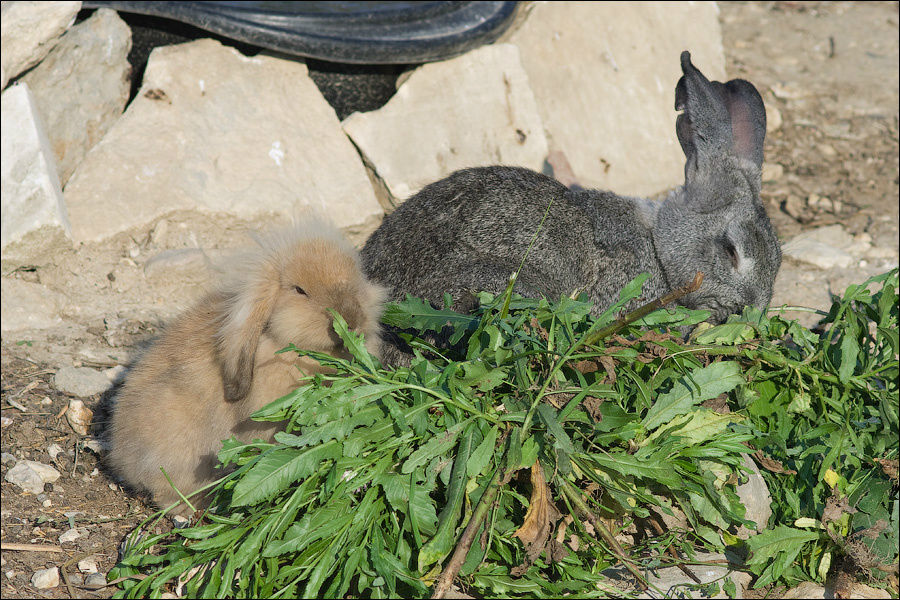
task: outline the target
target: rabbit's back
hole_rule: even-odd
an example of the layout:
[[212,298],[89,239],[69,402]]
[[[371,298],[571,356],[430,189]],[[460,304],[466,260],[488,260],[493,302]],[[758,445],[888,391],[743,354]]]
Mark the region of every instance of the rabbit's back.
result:
[[370,277],[390,288],[391,299],[402,299],[407,292],[439,304],[445,291],[466,310],[469,293],[482,290],[498,293],[506,288],[510,274],[522,267],[515,290],[523,295],[553,298],[584,290],[599,305],[607,305],[623,285],[642,272],[657,272],[647,228],[631,200],[602,192],[572,191],[555,180],[527,169],[512,167],[487,167],[462,170],[424,188],[384,219],[382,226],[372,234],[361,253],[365,270]]

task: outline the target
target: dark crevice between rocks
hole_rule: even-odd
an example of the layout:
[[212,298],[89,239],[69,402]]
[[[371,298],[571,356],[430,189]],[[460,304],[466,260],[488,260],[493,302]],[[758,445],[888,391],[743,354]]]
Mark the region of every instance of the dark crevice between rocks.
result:
[[[333,63],[315,59],[306,59],[309,75],[341,120],[354,112],[367,112],[381,107],[395,94],[398,75],[413,65],[362,65]],[[132,69],[129,102],[136,96],[140,88],[149,55],[155,47],[184,43],[203,38],[211,38],[236,49],[246,56],[253,56],[263,51],[263,48],[223,37],[185,23],[153,16],[119,12],[120,16],[132,30],[132,47],[127,58]],[[84,20],[93,14],[93,8],[79,12],[76,23]]]

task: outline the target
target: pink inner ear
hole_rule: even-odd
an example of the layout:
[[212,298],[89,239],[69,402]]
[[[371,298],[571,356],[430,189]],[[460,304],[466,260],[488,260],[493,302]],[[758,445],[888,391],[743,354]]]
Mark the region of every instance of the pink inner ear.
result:
[[741,102],[730,98],[728,102],[728,107],[731,123],[734,151],[740,156],[744,158],[752,158],[754,151],[755,138],[754,137],[754,128],[748,107]]

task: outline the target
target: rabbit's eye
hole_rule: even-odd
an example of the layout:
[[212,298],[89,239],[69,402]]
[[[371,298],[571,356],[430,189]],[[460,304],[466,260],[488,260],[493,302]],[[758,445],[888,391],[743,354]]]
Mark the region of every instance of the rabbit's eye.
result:
[[294,286],[294,290],[299,294],[305,296],[307,296],[307,294],[304,289],[299,286]]

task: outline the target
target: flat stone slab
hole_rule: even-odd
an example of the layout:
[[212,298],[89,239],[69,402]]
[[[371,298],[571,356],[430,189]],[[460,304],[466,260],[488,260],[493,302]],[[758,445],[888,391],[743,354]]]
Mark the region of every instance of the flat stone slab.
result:
[[54,292],[42,285],[11,278],[4,277],[0,283],[2,299],[2,308],[0,320],[4,337],[8,334],[21,331],[52,328],[62,323],[60,312],[65,300]]
[[45,126],[56,159],[60,182],[64,185],[87,151],[103,137],[123,111],[129,97],[131,67],[127,60],[131,45],[131,30],[114,10],[100,8],[88,19],[70,28],[41,63],[21,78],[31,89]]
[[5,480],[15,485],[24,490],[36,495],[43,492],[45,483],[53,483],[60,477],[60,473],[53,467],[36,461],[26,460],[20,460],[6,473]]
[[[53,385],[57,390],[80,397],[89,397],[97,394],[101,394],[111,388],[113,384],[103,372],[85,367],[63,367],[57,371],[53,379]],[[78,405],[80,409],[84,405]]]
[[189,43],[156,48],[151,54],[139,94],[104,138],[92,149],[70,179],[64,191],[75,241],[98,241],[151,222],[173,211],[187,209],[210,213],[225,213],[247,219],[270,214],[288,220],[312,209],[327,216],[355,242],[360,242],[379,224],[383,214],[357,152],[341,130],[336,116],[308,75],[304,63],[262,55],[250,58],[213,40],[203,39]]
[[0,80],[0,88],[5,88],[8,81],[39,62],[49,53],[60,37],[73,22],[82,5],[81,1],[16,1],[14,2],[3,2],[0,8],[0,40],[0,67]]
[[71,245],[69,221],[58,178],[52,149],[33,96],[26,84],[17,84],[4,91],[0,97],[0,185],[0,240],[2,244],[2,266],[4,273],[24,264],[42,265],[46,263],[57,250]]
[[503,40],[517,45],[553,151],[563,152],[581,186],[612,190],[620,194],[646,196],[683,184],[685,159],[675,134],[674,89],[681,74],[679,60],[681,51],[690,50],[693,62],[709,79],[724,80],[725,64],[717,6],[712,2],[550,2],[534,4],[523,25]]
[[522,166],[540,170],[547,155],[547,143],[535,101],[519,57],[519,49],[509,44],[500,44],[480,48],[450,60],[426,64],[418,68],[400,85],[396,94],[383,108],[366,113],[355,113],[343,120],[343,128],[384,183],[395,200],[403,201],[429,183],[440,179],[461,168],[497,164]]

